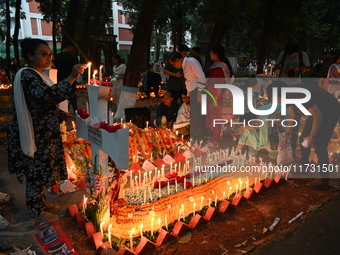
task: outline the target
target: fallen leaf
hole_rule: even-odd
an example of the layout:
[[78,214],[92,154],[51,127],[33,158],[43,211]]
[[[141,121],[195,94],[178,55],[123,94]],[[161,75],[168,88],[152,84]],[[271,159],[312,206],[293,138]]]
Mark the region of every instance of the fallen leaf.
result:
[[226,250],[226,251],[221,254],[223,255],[228,255],[228,250]]
[[263,228],[263,230],[262,234],[266,233],[268,229],[267,228]]
[[204,241],[200,244],[207,244],[209,242],[206,241]]
[[236,248],[243,246],[241,245],[243,244],[238,244],[233,246]]
[[244,231],[247,229],[245,228],[240,229],[243,231]]
[[256,241],[256,238],[254,237],[251,238]]
[[182,236],[179,240],[178,243],[186,243],[190,241],[192,236],[192,233],[190,232],[188,232]]
[[243,244],[241,245],[246,246],[247,245],[247,241],[249,240],[247,240],[241,243]]
[[248,252],[244,250],[236,250],[237,252],[244,253],[244,254]]

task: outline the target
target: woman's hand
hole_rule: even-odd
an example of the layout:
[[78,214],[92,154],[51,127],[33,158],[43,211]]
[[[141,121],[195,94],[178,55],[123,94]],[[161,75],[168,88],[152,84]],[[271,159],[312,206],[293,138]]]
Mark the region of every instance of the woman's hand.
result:
[[87,65],[83,64],[78,64],[74,65],[71,73],[68,77],[69,83],[72,84],[73,84],[73,83],[77,78],[78,80],[79,75],[84,73],[84,71],[87,67]]
[[312,136],[309,136],[305,137],[302,139],[307,141],[307,145],[309,145],[305,147],[305,146],[303,147],[307,148],[312,146],[315,140]]

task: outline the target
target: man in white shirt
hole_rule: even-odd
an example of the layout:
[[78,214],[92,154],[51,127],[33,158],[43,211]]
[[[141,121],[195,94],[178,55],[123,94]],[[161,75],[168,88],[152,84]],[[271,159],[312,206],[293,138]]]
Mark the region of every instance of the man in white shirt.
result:
[[200,103],[201,93],[197,88],[205,88],[204,84],[206,83],[206,79],[204,73],[200,64],[195,58],[191,58],[183,57],[181,53],[177,52],[172,52],[169,57],[169,62],[176,68],[182,68],[186,82],[185,81],[187,91],[190,98],[190,107],[191,111],[190,130],[191,137],[195,140],[199,140],[203,139],[205,128],[205,119],[201,112],[201,105]]

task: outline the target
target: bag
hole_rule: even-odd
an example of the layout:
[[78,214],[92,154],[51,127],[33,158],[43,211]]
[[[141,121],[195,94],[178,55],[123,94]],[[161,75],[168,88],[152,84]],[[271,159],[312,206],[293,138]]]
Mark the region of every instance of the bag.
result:
[[277,150],[278,148],[279,143],[280,139],[279,137],[279,133],[283,131],[281,127],[279,129],[276,125],[275,128],[272,129],[272,132],[269,136],[270,146],[271,150]]
[[[292,149],[290,140],[287,140],[286,144],[282,145],[281,144],[278,146],[277,165],[285,165],[293,161],[294,161]],[[285,134],[285,132],[278,134],[280,140]]]

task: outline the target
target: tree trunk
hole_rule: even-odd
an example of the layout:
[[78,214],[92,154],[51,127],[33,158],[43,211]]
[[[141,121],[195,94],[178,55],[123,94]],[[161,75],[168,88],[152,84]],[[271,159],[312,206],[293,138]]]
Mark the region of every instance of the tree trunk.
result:
[[148,40],[144,39],[149,37],[152,31],[153,25],[157,15],[158,9],[160,4],[160,0],[144,0],[141,9],[140,15],[135,31],[132,45],[130,53],[128,59],[127,67],[124,78],[122,90],[116,114],[115,119],[125,118],[125,114],[124,110],[127,108],[131,108],[135,107],[136,103],[136,96],[138,89],[138,85],[140,81],[141,67],[143,59],[143,54],[147,53],[148,44]]
[[7,31],[6,36],[6,72],[9,72],[6,74],[10,74],[9,69],[11,61],[10,51],[10,47],[11,43],[10,44],[11,39],[10,32],[10,24],[11,20],[10,19],[10,7],[9,0],[6,0],[6,27]]
[[[15,58],[16,58],[18,62],[17,63],[20,68],[20,59],[19,52],[18,37],[20,26],[20,15],[21,5],[22,1],[21,0],[17,0],[16,2],[15,19],[15,25],[13,37],[13,42]],[[13,81],[12,77],[11,77],[12,83]]]

